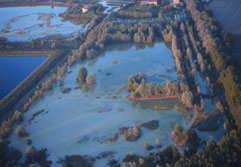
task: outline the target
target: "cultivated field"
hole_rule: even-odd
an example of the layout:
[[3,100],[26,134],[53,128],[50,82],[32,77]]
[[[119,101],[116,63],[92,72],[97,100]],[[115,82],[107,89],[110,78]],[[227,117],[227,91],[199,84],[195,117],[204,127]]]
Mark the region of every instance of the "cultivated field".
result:
[[210,9],[212,10],[214,15],[221,23],[225,31],[235,34],[241,34],[241,18],[240,20],[241,14],[241,1],[239,0],[213,0],[209,5]]

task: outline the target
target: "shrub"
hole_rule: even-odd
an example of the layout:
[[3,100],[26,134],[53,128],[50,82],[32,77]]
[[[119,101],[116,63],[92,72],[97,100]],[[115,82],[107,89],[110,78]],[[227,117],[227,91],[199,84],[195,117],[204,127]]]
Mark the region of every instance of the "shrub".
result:
[[88,90],[88,88],[85,84],[82,88],[83,93],[84,92],[87,92]]
[[37,152],[35,148],[33,147],[27,147],[24,154],[25,154],[25,158],[27,163],[32,163],[34,160],[34,156],[35,156]]
[[17,131],[15,131],[18,136],[20,137],[24,137],[28,134],[25,132],[25,128],[21,125],[19,125],[16,130]]
[[95,57],[95,53],[93,48],[89,50],[86,50],[86,55],[88,59],[91,59]]
[[86,82],[87,73],[88,73],[86,68],[85,67],[81,67],[78,72],[78,78],[79,82],[84,83]]
[[179,124],[176,124],[174,128],[174,130],[177,134],[181,133],[183,129],[182,128]]
[[95,84],[96,76],[92,71],[86,78],[86,82],[88,85],[92,85]]

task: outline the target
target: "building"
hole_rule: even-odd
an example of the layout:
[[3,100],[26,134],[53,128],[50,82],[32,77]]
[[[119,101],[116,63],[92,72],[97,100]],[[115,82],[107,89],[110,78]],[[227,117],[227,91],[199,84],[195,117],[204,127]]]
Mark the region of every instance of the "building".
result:
[[157,0],[144,0],[140,2],[140,6],[154,5],[156,5],[154,6],[158,5]]
[[181,3],[180,0],[170,0],[170,4],[173,5],[177,5]]
[[158,5],[157,0],[149,0],[149,5],[153,4],[154,5]]
[[144,6],[148,5],[148,1],[141,1],[140,4],[140,6]]
[[86,6],[82,8],[82,13],[87,13],[89,8],[89,6]]

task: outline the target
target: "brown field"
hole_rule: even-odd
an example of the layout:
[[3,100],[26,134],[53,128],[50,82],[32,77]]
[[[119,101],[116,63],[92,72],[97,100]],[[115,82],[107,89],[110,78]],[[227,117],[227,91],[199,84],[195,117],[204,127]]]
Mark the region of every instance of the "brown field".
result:
[[241,34],[241,0],[214,0],[209,4],[209,8],[213,11],[214,16],[219,20],[222,25],[224,30],[231,33],[236,34]]

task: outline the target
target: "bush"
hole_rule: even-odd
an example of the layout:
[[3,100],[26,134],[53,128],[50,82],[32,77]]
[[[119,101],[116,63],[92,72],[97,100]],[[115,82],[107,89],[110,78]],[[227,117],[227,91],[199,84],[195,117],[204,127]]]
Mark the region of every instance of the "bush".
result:
[[85,67],[81,67],[78,72],[78,81],[82,83],[85,83],[86,82],[86,78],[88,73],[87,69]]
[[96,76],[92,71],[86,78],[86,82],[88,85],[92,85],[95,84]]
[[16,134],[20,137],[24,137],[28,134],[25,132],[25,128],[21,125],[19,125],[15,132],[16,132]]
[[84,92],[87,92],[88,90],[88,88],[85,84],[82,88],[83,93]]
[[86,55],[88,59],[91,59],[95,57],[95,53],[93,48],[89,50],[86,50]]
[[174,131],[178,134],[182,132],[183,131],[182,127],[178,124],[176,124],[174,128]]
[[24,154],[25,154],[25,158],[27,163],[32,163],[34,160],[34,158],[37,152],[35,148],[33,147],[27,147]]

